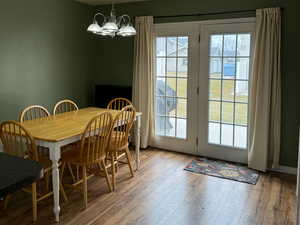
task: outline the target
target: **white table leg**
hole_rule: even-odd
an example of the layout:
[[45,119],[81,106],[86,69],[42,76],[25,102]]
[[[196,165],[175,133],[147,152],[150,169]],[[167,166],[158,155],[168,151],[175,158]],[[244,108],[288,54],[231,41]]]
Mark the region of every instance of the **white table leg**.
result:
[[141,120],[141,116],[138,116],[135,124],[135,130],[134,135],[135,133],[135,144],[136,160],[135,158],[136,164],[136,168],[138,171],[140,164],[140,134]]
[[59,162],[61,154],[59,145],[55,143],[54,143],[52,144],[51,144],[49,149],[50,153],[50,158],[52,162],[52,179],[53,187],[54,203],[54,207],[53,209],[56,223],[57,222],[59,222],[60,207],[59,202],[59,188],[60,184],[59,177]]

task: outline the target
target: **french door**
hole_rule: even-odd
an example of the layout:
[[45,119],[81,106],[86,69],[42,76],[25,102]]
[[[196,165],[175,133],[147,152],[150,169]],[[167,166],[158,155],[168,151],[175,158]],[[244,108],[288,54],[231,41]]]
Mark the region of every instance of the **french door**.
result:
[[254,22],[247,19],[241,20],[235,20],[216,22],[186,23],[158,26],[155,43],[155,145],[167,149],[238,162],[247,162],[248,139],[249,83],[251,59],[254,36]]
[[158,24],[156,27],[155,49],[154,53],[155,57],[155,84],[154,97],[155,119],[155,136],[153,145],[160,148],[193,154],[198,153],[195,145],[196,135],[195,130],[198,127],[194,120],[197,120],[197,116],[193,110],[192,104],[194,96],[196,95],[197,81],[194,75],[197,71],[194,66],[197,62],[197,52],[193,51],[193,48],[198,47],[197,38],[197,30],[195,33],[195,25],[191,24],[184,26],[178,26],[175,24],[166,26],[163,24]]

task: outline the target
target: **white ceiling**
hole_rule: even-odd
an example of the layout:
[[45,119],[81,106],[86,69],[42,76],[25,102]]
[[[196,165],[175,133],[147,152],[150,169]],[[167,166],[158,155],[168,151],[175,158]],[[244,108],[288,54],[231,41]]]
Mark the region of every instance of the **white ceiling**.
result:
[[134,2],[149,1],[147,0],[74,0],[85,4],[94,5],[103,5],[112,4],[112,2],[115,4],[126,3],[130,2]]

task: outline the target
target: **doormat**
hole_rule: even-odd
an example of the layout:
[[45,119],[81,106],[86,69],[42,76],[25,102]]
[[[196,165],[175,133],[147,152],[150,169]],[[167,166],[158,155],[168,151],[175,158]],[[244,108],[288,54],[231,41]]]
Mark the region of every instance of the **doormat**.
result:
[[250,184],[254,185],[257,183],[259,176],[258,172],[240,164],[234,163],[230,163],[225,161],[217,160],[213,160],[205,158],[197,158],[187,165],[184,169],[184,170],[189,171],[194,173],[203,174],[211,176],[220,177],[218,178],[228,179],[236,181]]

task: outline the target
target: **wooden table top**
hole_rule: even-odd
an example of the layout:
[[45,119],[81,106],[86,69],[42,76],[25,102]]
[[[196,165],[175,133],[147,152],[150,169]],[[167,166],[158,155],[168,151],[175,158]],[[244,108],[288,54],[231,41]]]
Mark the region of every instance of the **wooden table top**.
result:
[[[100,108],[89,107],[75,111],[60,114],[56,115],[52,115],[48,117],[32,120],[22,122],[21,124],[28,130],[35,139],[44,141],[55,142],[61,141],[82,134],[88,123],[92,118],[102,112],[107,112],[107,111],[112,113],[113,117],[115,117],[119,111],[117,110],[112,110]],[[138,112],[137,111],[136,115],[141,117],[142,113]]]

